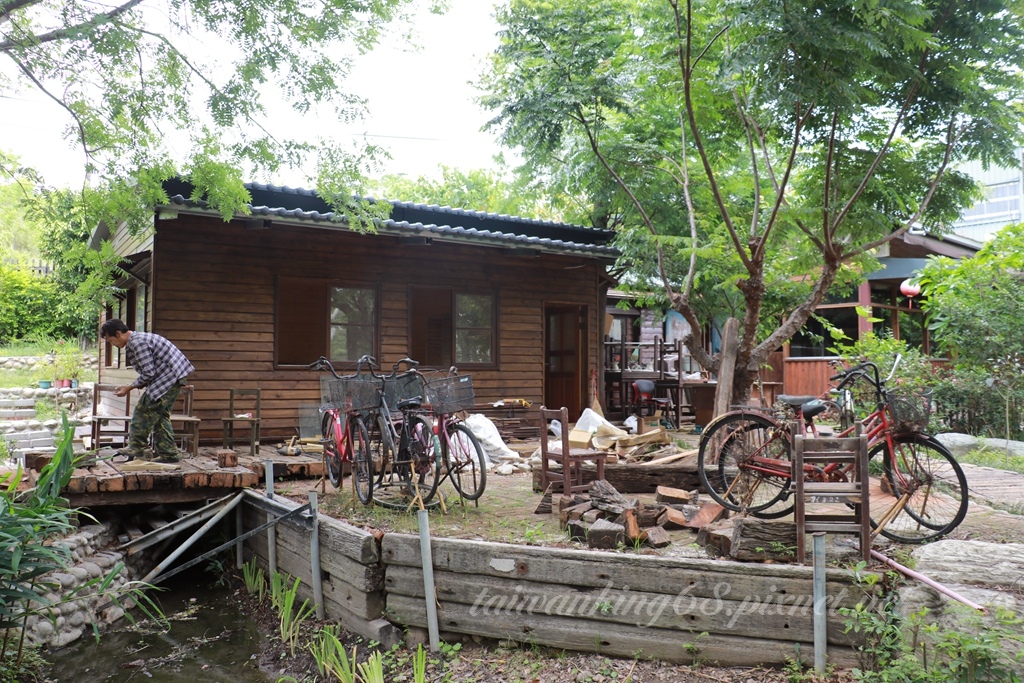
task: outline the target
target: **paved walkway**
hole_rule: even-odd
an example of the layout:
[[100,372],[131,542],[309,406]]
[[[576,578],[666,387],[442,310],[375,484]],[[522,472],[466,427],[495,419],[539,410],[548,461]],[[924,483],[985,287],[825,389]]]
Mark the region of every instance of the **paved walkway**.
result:
[[991,467],[961,463],[968,483],[969,494],[972,500],[1005,508],[1015,508],[1018,514],[1024,514],[1024,474],[1001,470]]

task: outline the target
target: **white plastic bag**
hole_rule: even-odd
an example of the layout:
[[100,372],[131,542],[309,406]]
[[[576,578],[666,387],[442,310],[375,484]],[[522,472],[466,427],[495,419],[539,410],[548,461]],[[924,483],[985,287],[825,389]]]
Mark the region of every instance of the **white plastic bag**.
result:
[[471,414],[463,422],[477,438],[484,451],[487,460],[490,465],[496,463],[504,456],[517,456],[516,452],[507,447],[493,422],[483,414]]

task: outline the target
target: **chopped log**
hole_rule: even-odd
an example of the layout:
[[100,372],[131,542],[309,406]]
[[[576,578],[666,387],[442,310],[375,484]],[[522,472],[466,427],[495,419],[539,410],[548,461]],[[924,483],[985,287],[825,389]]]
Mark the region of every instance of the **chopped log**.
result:
[[584,513],[581,518],[585,525],[590,525],[599,518],[601,517],[602,513],[601,511],[595,508],[591,508]]
[[588,528],[581,520],[573,520],[568,522],[565,528],[568,533],[569,540],[582,542],[587,540]]
[[550,482],[544,493],[540,502],[534,512],[534,514],[550,514],[553,510],[553,485]]
[[659,525],[669,528],[686,528],[694,515],[688,516],[683,512],[667,506],[664,510],[664,521]]
[[729,557],[731,548],[733,527],[734,520],[726,519],[706,525],[698,531],[697,543],[721,557]]
[[656,491],[656,501],[662,503],[690,503],[690,493],[684,490],[674,488],[666,486],[659,486]]
[[602,519],[598,519],[587,529],[587,539],[589,547],[603,549],[614,549],[618,548],[620,544],[624,544],[626,539],[624,526]]
[[686,525],[688,527],[698,529],[712,522],[719,521],[725,514],[725,508],[715,503],[710,502],[703,505],[698,512]]
[[624,497],[612,486],[607,481],[601,480],[597,480],[591,483],[589,491],[590,495],[591,503],[594,507],[612,515],[621,515],[626,509],[635,508],[637,501],[633,500],[628,500]]
[[582,519],[584,513],[591,509],[591,504],[589,501],[584,503],[563,509],[559,514],[561,528],[565,528],[568,522]]
[[623,512],[624,518],[624,527],[626,536],[630,542],[634,542],[639,538],[641,533],[637,518],[636,511],[632,509],[628,509]]
[[660,525],[659,521],[665,506],[641,504],[636,511],[638,524],[642,527],[650,527]]
[[795,559],[796,543],[796,524],[790,521],[768,520],[747,517],[735,520],[733,525],[730,554],[733,559],[744,561],[761,561],[770,560],[791,562]]
[[668,532],[663,528],[659,526],[654,526],[643,530],[640,535],[644,543],[655,548],[667,547],[671,542]]
[[563,510],[566,508],[581,504],[588,501],[588,499],[581,495],[574,495],[570,496],[562,495],[559,500],[559,511]]

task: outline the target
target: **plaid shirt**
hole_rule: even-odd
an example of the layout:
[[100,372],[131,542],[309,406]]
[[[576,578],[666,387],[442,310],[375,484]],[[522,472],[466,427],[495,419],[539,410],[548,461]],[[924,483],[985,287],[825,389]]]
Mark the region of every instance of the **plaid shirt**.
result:
[[138,376],[131,386],[138,388],[144,387],[151,400],[159,399],[177,382],[193,372],[194,368],[181,351],[164,337],[153,333],[132,332],[126,345],[127,361],[136,370]]

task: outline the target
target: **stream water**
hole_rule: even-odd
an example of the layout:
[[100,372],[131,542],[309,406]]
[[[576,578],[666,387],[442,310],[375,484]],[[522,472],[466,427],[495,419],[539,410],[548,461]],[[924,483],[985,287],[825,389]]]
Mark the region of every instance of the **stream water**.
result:
[[46,680],[56,683],[126,683],[130,682],[171,683],[274,683],[274,679],[259,670],[256,663],[262,640],[255,623],[244,614],[228,589],[206,585],[204,576],[186,572],[179,581],[171,582],[167,590],[153,595],[172,624],[169,631],[158,630],[148,623],[136,629],[126,620],[121,620],[97,642],[90,634],[63,649],[46,653],[45,658],[52,663]]

